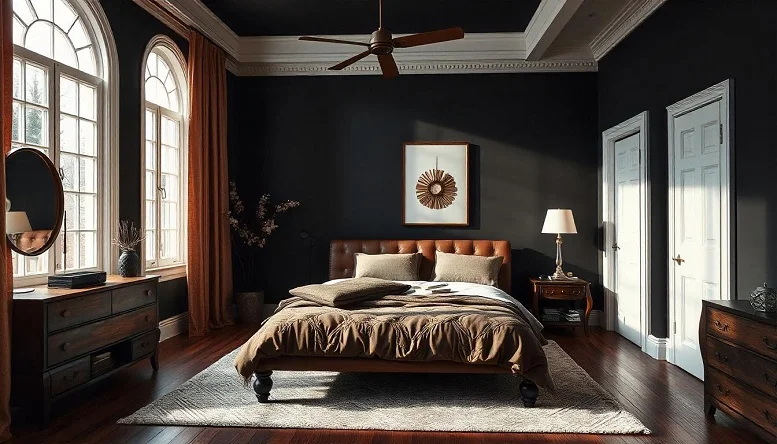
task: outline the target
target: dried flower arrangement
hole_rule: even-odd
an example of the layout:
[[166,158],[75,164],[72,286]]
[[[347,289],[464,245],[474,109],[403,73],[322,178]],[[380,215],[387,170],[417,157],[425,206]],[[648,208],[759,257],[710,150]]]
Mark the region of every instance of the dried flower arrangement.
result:
[[[229,223],[237,238],[241,239],[246,246],[262,248],[266,246],[268,237],[278,228],[276,221],[277,217],[293,208],[300,206],[300,202],[290,200],[273,205],[270,201],[270,194],[263,194],[260,198],[254,215],[255,219],[249,222],[245,217],[246,208],[242,200],[238,195],[235,181],[230,181],[230,191],[229,195],[231,210],[228,214]],[[253,253],[248,253],[249,267],[247,267],[240,255],[236,252],[243,273],[244,285],[251,287],[255,286],[255,277],[253,264],[255,258]]]
[[119,221],[118,231],[111,241],[112,245],[117,246],[122,252],[127,251],[135,251],[135,249],[139,244],[145,240],[145,236],[141,234],[141,230],[136,227],[135,224],[126,220]]

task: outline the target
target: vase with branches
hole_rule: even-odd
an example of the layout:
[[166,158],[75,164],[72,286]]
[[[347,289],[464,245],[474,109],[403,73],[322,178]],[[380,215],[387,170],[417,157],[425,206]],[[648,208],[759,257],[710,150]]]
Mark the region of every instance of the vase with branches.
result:
[[239,264],[243,280],[243,284],[250,289],[255,289],[257,284],[255,269],[255,256],[256,250],[265,248],[269,237],[278,229],[277,220],[280,215],[301,205],[298,201],[289,200],[275,204],[271,203],[271,196],[268,192],[261,196],[253,213],[253,218],[249,217],[249,213],[238,193],[235,181],[230,181],[230,202],[229,223],[234,233],[233,241],[237,240],[241,242],[243,248],[236,249],[235,254]]
[[140,259],[136,249],[145,239],[145,237],[140,229],[133,223],[122,219],[119,223],[117,231],[112,239],[112,245],[117,246],[121,252],[119,259],[118,266],[119,274],[124,277],[136,277],[140,275]]

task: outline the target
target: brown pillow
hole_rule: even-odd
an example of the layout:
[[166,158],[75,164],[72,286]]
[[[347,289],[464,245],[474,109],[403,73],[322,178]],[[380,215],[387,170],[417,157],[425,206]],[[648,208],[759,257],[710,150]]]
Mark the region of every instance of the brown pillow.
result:
[[354,278],[369,277],[397,281],[415,281],[419,280],[419,271],[422,253],[396,254],[377,254],[373,255],[361,253],[355,253],[355,259]]
[[434,281],[455,282],[467,282],[486,285],[497,286],[499,273],[503,260],[502,256],[487,257],[438,252],[436,254],[436,260],[434,272]]
[[290,294],[319,304],[334,307],[340,307],[366,300],[373,299],[392,294],[397,295],[406,292],[411,286],[374,278],[355,278],[328,285],[320,284],[307,285],[290,290]]

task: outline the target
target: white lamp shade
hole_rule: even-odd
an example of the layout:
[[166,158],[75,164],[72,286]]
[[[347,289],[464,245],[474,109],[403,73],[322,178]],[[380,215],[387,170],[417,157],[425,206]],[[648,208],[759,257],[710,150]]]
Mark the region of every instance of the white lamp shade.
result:
[[32,230],[27,214],[23,211],[10,211],[6,213],[6,234],[16,234],[20,233],[31,232]]
[[568,209],[548,209],[542,230],[542,233],[555,234],[575,234],[577,231],[572,211]]

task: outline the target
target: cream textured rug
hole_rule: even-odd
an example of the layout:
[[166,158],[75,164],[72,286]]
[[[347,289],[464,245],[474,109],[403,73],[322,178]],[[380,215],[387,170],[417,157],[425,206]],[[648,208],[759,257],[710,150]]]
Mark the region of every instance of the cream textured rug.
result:
[[287,428],[357,429],[399,430],[619,434],[646,434],[651,433],[640,421],[627,411],[564,352],[554,341],[545,348],[558,391],[553,395],[542,389],[535,408],[524,408],[519,398],[519,379],[507,374],[479,375],[433,374],[353,374],[326,372],[299,372],[277,371],[273,374],[274,385],[269,404],[258,404],[252,388],[244,386],[232,364],[236,351],[229,354],[167,395],[121,420],[120,424],[134,424]]

